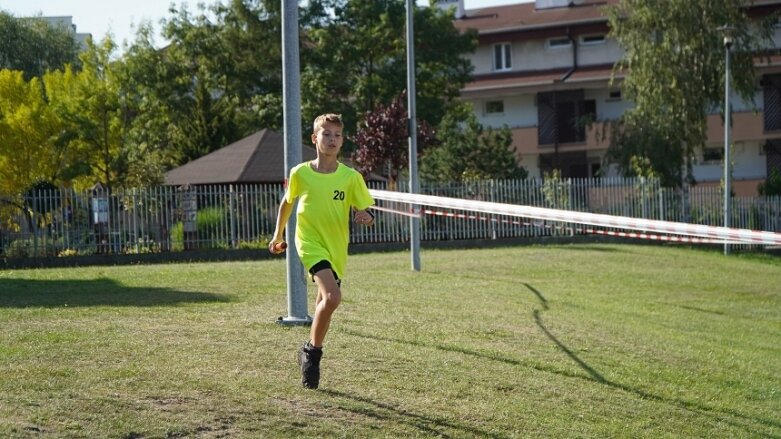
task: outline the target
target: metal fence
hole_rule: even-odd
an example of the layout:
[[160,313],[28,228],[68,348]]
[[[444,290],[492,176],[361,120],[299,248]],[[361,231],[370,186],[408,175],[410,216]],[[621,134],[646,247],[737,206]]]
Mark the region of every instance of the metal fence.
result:
[[[164,186],[111,192],[100,190],[79,192],[68,189],[35,191],[24,195],[0,196],[0,257],[64,256],[82,254],[121,254],[183,251],[193,249],[211,249],[264,248],[274,229],[279,202],[284,192],[282,185],[258,185],[214,185],[183,187]],[[605,178],[600,179],[548,180],[495,180],[445,184],[422,184],[421,192],[426,194],[651,219],[711,225],[723,225],[723,195],[719,188],[693,186],[686,191],[661,187],[658,182],[635,178]],[[470,212],[443,211],[424,216],[421,221],[421,239],[425,241],[516,238],[586,233],[585,229],[568,224],[537,222]],[[781,232],[781,197],[733,198],[731,223],[734,227]],[[353,243],[390,243],[407,242],[409,235],[409,219],[404,216],[380,212],[373,228],[354,227],[351,236]],[[382,185],[370,185],[375,189],[387,189]],[[407,191],[403,182],[396,190]]]

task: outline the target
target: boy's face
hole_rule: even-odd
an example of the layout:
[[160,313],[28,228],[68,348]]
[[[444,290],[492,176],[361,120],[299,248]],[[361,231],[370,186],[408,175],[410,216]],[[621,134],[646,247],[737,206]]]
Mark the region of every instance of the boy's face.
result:
[[343,138],[342,127],[338,124],[331,122],[326,122],[315,131],[312,135],[312,141],[315,145],[317,150],[318,156],[322,155],[329,156],[337,156],[343,143]]

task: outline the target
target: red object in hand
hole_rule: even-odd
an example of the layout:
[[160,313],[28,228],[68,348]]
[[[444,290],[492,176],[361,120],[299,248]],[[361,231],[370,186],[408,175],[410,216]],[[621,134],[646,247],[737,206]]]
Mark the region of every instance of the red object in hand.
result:
[[275,251],[280,253],[287,249],[287,245],[285,242],[281,242],[274,245],[274,249]]

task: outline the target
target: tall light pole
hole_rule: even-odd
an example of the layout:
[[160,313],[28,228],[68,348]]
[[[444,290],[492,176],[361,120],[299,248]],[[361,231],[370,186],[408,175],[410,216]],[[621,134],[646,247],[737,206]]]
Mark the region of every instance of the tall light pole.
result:
[[[723,42],[725,50],[725,93],[724,116],[724,227],[729,229],[731,209],[730,205],[731,199],[731,174],[730,169],[731,119],[730,96],[730,59],[731,51],[734,41],[734,27],[726,25],[718,29],[723,35]],[[724,246],[724,255],[729,255],[730,251],[730,246],[725,241]]]
[[[413,16],[415,5],[414,0],[406,0],[406,14],[407,73],[408,116],[409,148],[409,192],[415,194],[420,192],[418,179],[417,158],[417,138],[415,72],[414,37]],[[415,271],[421,271],[420,254],[420,219],[416,217],[410,217],[410,238],[411,268]],[[418,210],[416,206],[412,206],[414,210]]]
[[[297,0],[282,0],[282,32],[283,62],[282,69],[284,81],[283,86],[283,103],[285,167],[285,177],[286,181],[291,169],[302,161],[302,152],[301,148],[302,136],[300,105],[300,75],[298,10]],[[286,228],[286,240],[289,244],[286,253],[287,283],[288,317],[281,317],[277,322],[284,325],[311,325],[312,319],[307,313],[307,286],[302,263],[293,243],[295,238],[296,218],[294,209]]]

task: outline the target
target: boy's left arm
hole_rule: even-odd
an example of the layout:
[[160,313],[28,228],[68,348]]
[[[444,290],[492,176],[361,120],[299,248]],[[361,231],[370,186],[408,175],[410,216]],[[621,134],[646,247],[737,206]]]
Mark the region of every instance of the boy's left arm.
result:
[[371,212],[370,208],[365,208],[367,209],[359,210],[355,209],[355,212],[353,217],[353,221],[358,224],[368,225],[372,225],[374,222],[375,215]]

